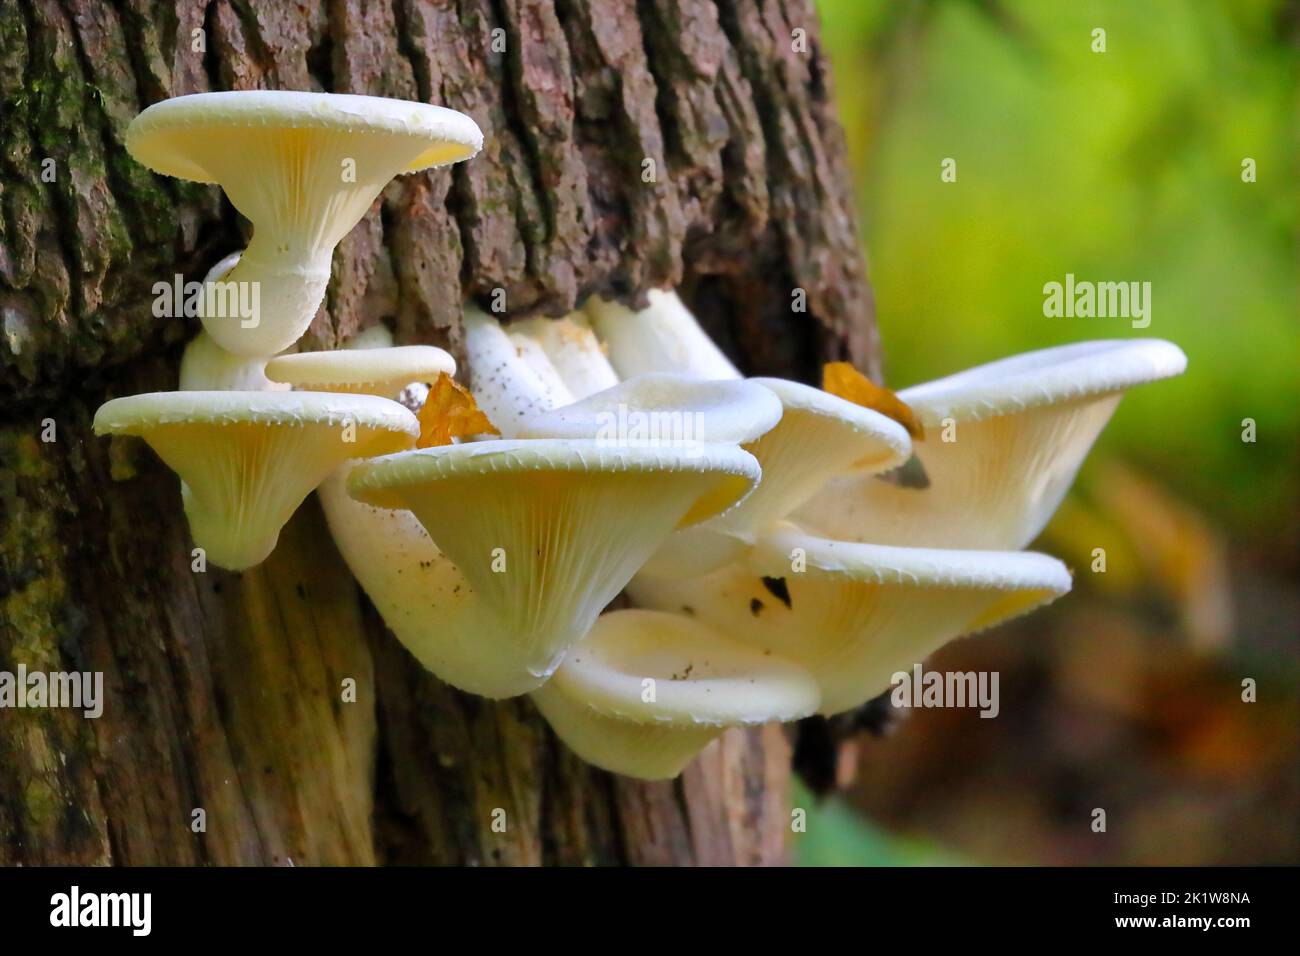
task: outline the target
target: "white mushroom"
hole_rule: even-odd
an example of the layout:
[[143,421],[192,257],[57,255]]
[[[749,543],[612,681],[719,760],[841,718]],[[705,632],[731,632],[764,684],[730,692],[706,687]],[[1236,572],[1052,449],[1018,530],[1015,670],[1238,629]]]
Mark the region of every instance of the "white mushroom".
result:
[[[356,463],[347,481],[348,493],[364,503],[385,508],[409,508],[466,580],[476,596],[469,624],[431,614],[412,638],[390,623],[407,646],[428,646],[445,627],[454,646],[421,651],[422,659],[444,658],[438,675],[464,689],[490,697],[508,697],[536,689],[552,674],[571,645],[585,634],[601,610],[618,594],[645,559],[674,528],[708,518],[744,495],[758,479],[757,462],[736,446],[713,444],[670,449],[606,448],[593,441],[500,440],[431,447]],[[366,588],[372,593],[387,586],[381,581]],[[461,641],[472,630],[473,641]]]
[[440,374],[454,375],[457,365],[450,354],[435,346],[411,346],[367,347],[299,353],[277,357],[265,364],[268,379],[302,390],[375,395],[392,398],[413,382],[429,383],[436,380]]
[[585,309],[598,336],[608,349],[610,362],[622,379],[653,372],[668,372],[708,379],[734,379],[742,376],[713,342],[675,292],[653,289],[648,292],[649,304],[645,310],[634,311],[619,303],[604,300],[594,296],[587,301]]
[[923,422],[928,436],[913,447],[929,481],[924,490],[862,476],[837,478],[793,515],[800,524],[830,536],[866,542],[953,548],[1019,549],[1034,539],[1057,508],[1087,453],[1128,387],[1181,374],[1187,359],[1176,345],[1158,340],[1087,342],[1018,355],[899,392],[899,396]]
[[[472,119],[455,111],[425,104],[366,96],[277,91],[239,91],[194,94],[161,101],[142,112],[127,129],[126,146],[133,157],[154,171],[182,179],[221,185],[235,208],[253,223],[253,236],[238,263],[220,283],[208,283],[202,315],[204,326],[217,344],[229,352],[249,356],[270,356],[293,344],[310,324],[324,295],[334,247],[365,214],[386,183],[397,175],[468,159],[480,150],[483,136]],[[229,294],[237,295],[238,308],[232,308]]]
[[420,431],[415,417],[398,403],[372,396],[282,392],[190,391],[144,394],[111,400],[99,408],[93,421],[96,434],[141,436],[182,480],[183,502],[195,543],[204,549],[211,564],[240,571],[263,561],[275,547],[280,530],[304,498],[346,459],[409,448]]
[[822,713],[831,714],[855,708],[886,689],[894,673],[911,669],[948,641],[992,626],[1055,599],[1070,589],[1070,573],[1058,560],[1037,553],[923,549],[848,543],[813,537],[786,523],[760,538],[746,556],[746,565],[733,564],[702,578],[676,580],[639,576],[628,591],[640,606],[690,615],[759,650],[780,654],[810,670],[820,686]]
[[546,411],[553,407],[556,397],[553,392],[519,353],[518,347],[496,319],[474,306],[466,305],[464,312],[465,349],[470,373],[471,390],[479,407],[499,430],[504,438],[516,438],[519,421],[527,416]]
[[574,401],[574,397],[564,382],[560,374],[538,342],[526,335],[516,331],[512,327],[509,337],[522,361],[533,371],[545,390],[545,400],[550,407],[568,404]]
[[776,656],[759,652],[683,616],[643,610],[623,610],[604,614],[549,681],[531,696],[557,735],[585,761],[607,770],[642,779],[674,778],[709,743],[729,727],[798,719],[816,711],[819,699],[816,683],[804,669]]
[[[333,539],[348,566],[390,628],[425,667],[458,685],[479,686],[498,679],[493,657],[479,653],[478,634],[497,626],[491,619],[480,619],[476,612],[483,609],[463,575],[435,545],[411,511],[378,508],[350,498],[345,486],[354,463],[344,462],[316,490]],[[274,366],[272,374],[326,391],[353,392],[361,390],[394,397],[410,385],[455,372],[455,361],[443,350],[425,346],[395,347],[387,330],[381,324],[354,338],[344,350],[294,356],[303,360]]]
[[575,401],[580,400],[618,384],[619,378],[610,364],[585,314],[580,311],[557,320],[535,318],[516,322],[513,327],[539,344]]
[[904,426],[880,414],[813,387],[780,379],[758,378],[746,380],[771,390],[780,400],[784,411],[776,426],[743,446],[759,460],[764,476],[755,491],[730,511],[710,521],[675,534],[654,555],[643,570],[647,574],[676,577],[706,574],[739,557],[758,534],[808,500],[831,478],[849,471],[868,476],[903,464],[911,454],[911,441]]
[[187,391],[288,391],[289,385],[271,381],[264,372],[268,361],[262,357],[250,357],[237,355],[220,348],[205,331],[201,330],[187,346],[183,354],[179,372],[179,390]]
[[416,516],[408,510],[380,508],[359,502],[348,495],[345,484],[354,465],[346,462],[317,489],[331,535],[343,558],[390,630],[424,667],[451,684],[466,689],[491,688],[508,689],[517,678],[518,664],[501,657],[493,643],[501,622],[493,617],[455,564],[437,548]]

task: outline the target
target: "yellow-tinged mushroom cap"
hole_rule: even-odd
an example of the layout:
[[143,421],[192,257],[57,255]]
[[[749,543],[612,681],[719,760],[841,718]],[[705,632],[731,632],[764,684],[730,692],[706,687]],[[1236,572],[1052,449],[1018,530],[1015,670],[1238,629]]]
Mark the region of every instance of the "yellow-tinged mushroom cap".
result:
[[784,412],[774,428],[743,446],[759,460],[764,475],[757,489],[734,509],[706,523],[673,535],[646,564],[645,573],[673,577],[705,574],[735,558],[762,530],[786,516],[816,494],[829,478],[852,471],[870,475],[901,465],[910,457],[912,445],[906,429],[892,419],[810,386],[782,379],[758,378],[747,381],[767,388],[779,398]]
[[[471,117],[447,108],[416,102],[363,95],[261,90],[199,93],[162,100],[143,111],[129,126],[126,145],[133,158],[159,173],[186,180],[225,185],[223,174],[233,168],[232,161],[253,165],[248,152],[257,148],[286,149],[306,139],[280,138],[288,133],[314,131],[333,136],[351,135],[373,137],[386,144],[394,160],[385,164],[394,167],[387,177],[470,159],[482,148],[483,134]],[[220,138],[221,134],[245,135],[246,139]]]
[[276,357],[266,364],[266,375],[271,381],[285,383],[302,390],[368,394],[391,398],[399,394],[404,387],[414,382],[430,383],[441,374],[455,375],[456,364],[452,356],[444,350],[431,346],[414,345],[379,348],[360,348],[300,353]]
[[917,488],[857,475],[837,478],[793,514],[799,523],[823,534],[865,542],[952,548],[1021,549],[1038,535],[1062,500],[1091,446],[1112,415],[1126,388],[1180,374],[1187,362],[1178,346],[1159,340],[1091,341],[1014,356],[899,392],[927,429],[926,439],[913,447],[928,479],[928,487]]
[[[425,489],[438,487],[506,505],[507,489],[516,488],[528,498],[564,496],[573,491],[607,487],[616,497],[625,486],[632,495],[644,488],[659,488],[658,499],[678,498],[687,505],[679,510],[674,504],[667,509],[676,513],[675,526],[689,526],[724,511],[746,495],[762,474],[752,456],[737,447],[720,443],[704,443],[661,449],[606,447],[592,441],[496,440],[424,448],[377,458],[358,465],[349,483],[349,492],[360,500],[382,507],[407,507],[419,514],[425,503]],[[636,498],[647,514],[649,503]],[[678,494],[670,496],[670,484]]]
[[488,610],[477,612],[493,626],[484,626],[478,649],[503,663],[491,682],[462,688],[493,697],[513,696],[538,687],[558,666],[566,650],[589,629],[596,616],[623,587],[657,545],[678,525],[703,519],[728,507],[757,481],[760,472],[754,458],[735,446],[712,445],[667,449],[602,448],[594,442],[502,440],[431,447],[356,463],[348,480],[348,492],[360,501],[385,508],[408,508],[416,515],[437,547],[453,561]]
[[819,682],[825,715],[855,708],[886,689],[894,673],[908,670],[955,637],[982,630],[1051,601],[1070,590],[1070,572],[1055,558],[1035,553],[942,550],[856,544],[813,537],[785,523],[759,539],[747,555],[747,565],[733,564],[702,578],[672,580],[640,575],[628,590],[640,606],[689,614],[760,650],[783,655],[807,668]]
[[270,356],[293,344],[314,317],[329,277],[330,258],[335,245],[363,216],[386,183],[396,175],[470,158],[481,148],[482,133],[470,117],[438,106],[366,96],[281,91],[241,91],[194,94],[161,101],[142,112],[127,129],[126,146],[133,157],[156,172],[188,180],[220,184],[235,207],[254,224],[253,238],[234,269],[214,286],[200,313],[205,327],[222,348],[241,355]]
[[559,737],[584,760],[607,770],[644,779],[673,778],[711,741],[728,727],[798,719],[816,711],[820,697],[813,677],[794,663],[750,648],[688,618],[655,611],[623,610],[603,614],[550,680],[533,694],[533,699]]
[[97,412],[93,423],[96,434],[141,436],[182,479],[182,495],[193,538],[213,564],[236,571],[259,564],[274,548],[280,530],[303,499],[345,459],[390,452],[412,445],[420,430],[414,415],[395,402],[375,397],[283,392],[188,391],[136,395],[107,401]]

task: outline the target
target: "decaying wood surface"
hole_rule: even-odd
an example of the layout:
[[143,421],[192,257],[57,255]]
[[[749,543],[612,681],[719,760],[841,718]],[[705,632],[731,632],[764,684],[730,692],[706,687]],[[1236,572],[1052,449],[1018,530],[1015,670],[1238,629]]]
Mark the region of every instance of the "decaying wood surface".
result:
[[[402,339],[459,347],[460,303],[504,291],[509,315],[560,315],[594,292],[636,304],[650,287],[679,286],[721,343],[746,371],[812,379],[820,360],[845,357],[874,372],[877,353],[831,86],[810,0],[395,0],[391,3],[337,2],[19,0],[0,14],[0,670],[103,671],[106,703],[97,721],[66,710],[0,710],[0,863],[774,863],[787,857],[789,749],[780,728],[729,733],[675,783],[644,785],[591,770],[557,743],[526,699],[496,704],[454,692],[422,671],[385,630],[335,553],[313,498],[299,510],[267,563],[244,574],[193,571],[176,478],[140,443],[94,439],[89,425],[97,404],[113,396],[175,387],[179,351],[197,323],[152,317],[153,284],[179,273],[197,280],[219,256],[243,245],[242,223],[217,190],[154,176],[130,159],[121,144],[130,119],[157,99],[205,90],[272,88],[364,93],[436,102],[470,113],[485,130],[486,150],[467,165],[399,179],[336,251],[332,286],[304,347],[333,348],[370,323],[387,319]],[[806,293],[806,312],[791,310],[795,288]],[[356,703],[342,697],[344,680],[356,681]],[[191,827],[197,808],[207,815],[203,833]]]

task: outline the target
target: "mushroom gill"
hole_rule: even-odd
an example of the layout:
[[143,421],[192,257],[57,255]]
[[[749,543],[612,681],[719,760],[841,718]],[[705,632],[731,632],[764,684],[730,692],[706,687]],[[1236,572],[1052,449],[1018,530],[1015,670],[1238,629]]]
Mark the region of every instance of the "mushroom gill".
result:
[[334,247],[365,214],[380,191],[394,176],[468,159],[480,150],[483,136],[471,118],[455,111],[420,103],[365,96],[285,91],[237,91],[193,94],[159,101],[139,114],[127,129],[126,148],[135,159],[159,174],[221,186],[237,210],[253,223],[253,236],[235,267],[218,282],[208,281],[201,316],[205,328],[221,348],[238,355],[270,356],[293,344],[307,328],[324,296]]
[[420,429],[414,416],[399,404],[382,398],[298,392],[185,391],[143,394],[110,400],[98,409],[94,421],[95,434],[141,436],[181,479],[183,504],[196,545],[203,548],[210,563],[232,570],[242,570],[262,562],[274,548],[281,529],[304,498],[346,459],[392,452],[412,445]]
[[684,616],[645,610],[619,610],[602,615],[588,635],[576,646],[552,678],[531,696],[556,734],[585,761],[609,771],[647,780],[674,778],[705,747],[728,727],[794,720],[814,713],[820,700],[816,683],[804,669],[781,657],[755,650]]
[[347,480],[348,491],[356,500],[382,508],[408,508],[468,582],[482,606],[477,620],[492,622],[479,631],[475,652],[500,660],[498,679],[462,688],[493,697],[513,696],[539,687],[663,539],[676,527],[702,520],[726,508],[749,491],[760,475],[755,460],[735,445],[707,444],[671,449],[609,448],[589,440],[498,440],[424,448],[356,463]]

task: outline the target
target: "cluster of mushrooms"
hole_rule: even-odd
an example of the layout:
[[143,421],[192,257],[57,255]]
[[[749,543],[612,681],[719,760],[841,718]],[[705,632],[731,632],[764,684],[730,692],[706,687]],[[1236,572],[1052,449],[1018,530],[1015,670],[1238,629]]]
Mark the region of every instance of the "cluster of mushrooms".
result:
[[[95,415],[96,433],[141,436],[178,475],[193,541],[216,566],[240,571],[264,561],[297,506],[315,489],[340,552],[393,633],[427,669],[457,688],[494,699],[529,694],[557,734],[585,761],[646,780],[672,777],[725,728],[856,709],[946,642],[1025,612],[1069,591],[1070,573],[1052,557],[1023,551],[1048,520],[1127,387],[1181,373],[1186,359],[1175,345],[1156,340],[1086,342],[1005,359],[873,401],[780,379],[742,377],[673,292],[654,291],[641,312],[592,297],[577,314],[509,324],[466,305],[464,327],[472,397],[444,412],[428,404],[457,368],[451,355],[431,346],[396,347],[384,326],[373,327],[336,352],[292,352],[322,302],[334,246],[361,218],[392,176],[470,158],[481,148],[481,133],[470,117],[435,106],[369,97],[281,92],[204,93],[160,102],[137,116],[127,135],[130,154],[156,172],[220,186],[255,229],[247,249],[217,264],[206,283],[257,282],[263,310],[254,322],[209,306],[181,364],[181,390],[113,399]],[[636,608],[601,613],[624,590]]]

